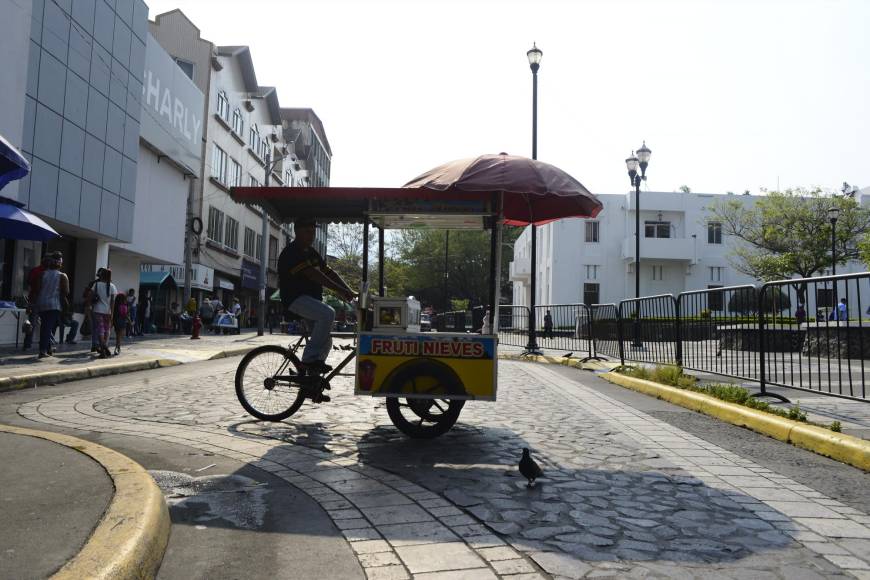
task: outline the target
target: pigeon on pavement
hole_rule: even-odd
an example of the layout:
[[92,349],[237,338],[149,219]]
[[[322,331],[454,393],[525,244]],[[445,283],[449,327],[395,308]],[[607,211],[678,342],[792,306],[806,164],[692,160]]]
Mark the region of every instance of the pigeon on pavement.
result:
[[573,354],[573,352],[569,352],[569,353],[562,355],[564,359],[565,358],[570,358]]
[[543,475],[543,472],[539,465],[531,458],[529,448],[523,448],[522,457],[519,463],[519,471],[528,481],[527,487],[531,488],[534,484],[535,480]]

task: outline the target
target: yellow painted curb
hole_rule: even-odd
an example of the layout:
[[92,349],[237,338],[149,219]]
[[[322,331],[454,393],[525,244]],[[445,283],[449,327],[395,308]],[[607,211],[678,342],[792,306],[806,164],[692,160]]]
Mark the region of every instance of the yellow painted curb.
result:
[[64,369],[0,378],[0,392],[30,388],[47,384],[53,384],[133,372],[177,365],[182,363],[169,359],[149,359],[144,360],[89,366],[72,369]]
[[616,373],[611,372],[600,375],[605,380],[729,422],[831,458],[866,471],[870,471],[870,442],[854,437],[735,404],[722,401],[714,397]]
[[581,359],[550,356],[548,355],[523,355],[507,353],[498,354],[498,359],[528,362],[535,362],[547,364],[557,364],[583,370],[603,370],[604,366],[600,361],[594,361],[581,362]]
[[171,520],[161,491],[144,468],[124,455],[103,446],[81,439],[61,434],[4,425],[0,425],[0,431],[44,439],[72,448],[89,456],[100,464],[112,479],[116,491],[103,517],[81,551],[52,577],[58,580],[99,579],[154,578],[161,563],[169,538]]

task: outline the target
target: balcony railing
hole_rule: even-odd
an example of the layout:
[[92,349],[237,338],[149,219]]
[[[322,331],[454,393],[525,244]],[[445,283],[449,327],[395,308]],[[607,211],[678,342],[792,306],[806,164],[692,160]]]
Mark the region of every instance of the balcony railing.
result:
[[[641,237],[640,250],[641,259],[675,260],[692,262],[696,261],[695,254],[694,239],[688,238],[651,238]],[[622,246],[622,258],[633,262],[635,258],[635,242],[634,235],[624,238]]]
[[512,281],[520,281],[527,280],[530,276],[531,270],[529,257],[520,257],[509,263],[509,279]]

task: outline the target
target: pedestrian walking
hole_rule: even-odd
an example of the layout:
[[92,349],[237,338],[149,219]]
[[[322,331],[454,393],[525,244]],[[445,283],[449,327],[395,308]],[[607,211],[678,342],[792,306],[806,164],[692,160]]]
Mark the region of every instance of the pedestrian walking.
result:
[[209,328],[215,316],[215,312],[213,308],[212,303],[209,297],[204,297],[202,304],[199,309],[199,313],[202,323],[205,328]]
[[94,305],[98,298],[95,289],[101,278],[104,268],[97,269],[95,278],[87,284],[83,294],[85,320],[87,321],[91,337],[91,352],[99,352],[100,348],[100,343],[98,334],[96,330],[96,322],[94,314]]
[[140,297],[139,301],[137,315],[138,313],[139,337],[151,331],[152,302],[151,298],[150,291],[146,291],[145,294]]
[[131,337],[136,336],[138,331],[137,326],[137,299],[134,288],[129,288],[127,294],[128,318],[128,323],[126,331],[126,336]]
[[553,321],[550,309],[547,309],[544,319],[544,337],[549,339],[553,337]]
[[115,357],[121,353],[121,347],[129,321],[129,309],[127,297],[124,293],[118,293],[114,301],[112,318],[116,341],[114,353]]
[[115,299],[118,293],[116,287],[111,281],[111,270],[107,268],[103,268],[99,280],[93,287],[93,293],[96,297],[93,303],[94,323],[94,330],[99,340],[99,347],[100,358],[107,358],[111,356],[108,346],[109,335],[112,324],[113,312]]
[[795,318],[798,325],[800,325],[804,323],[806,319],[806,311],[803,303],[799,303],[797,308],[795,312]]
[[47,269],[43,272],[37,289],[36,308],[39,313],[40,323],[39,358],[54,355],[51,346],[51,337],[57,325],[60,314],[67,304],[69,289],[69,281],[66,275],[59,270],[62,257],[57,252],[48,262]]
[[[59,342],[69,344],[71,345],[76,343],[75,338],[78,332],[80,324],[77,320],[74,319],[72,311],[72,306],[68,304],[68,305],[62,312],[59,319]],[[66,335],[66,341],[64,338]]]
[[47,268],[48,263],[51,261],[52,257],[47,254],[42,258],[40,264],[30,270],[27,277],[28,303],[30,306],[27,313],[30,324],[30,332],[25,332],[23,346],[23,350],[28,350],[32,347],[32,343],[34,335],[39,336],[39,318],[38,311],[35,307],[37,296],[42,274]]

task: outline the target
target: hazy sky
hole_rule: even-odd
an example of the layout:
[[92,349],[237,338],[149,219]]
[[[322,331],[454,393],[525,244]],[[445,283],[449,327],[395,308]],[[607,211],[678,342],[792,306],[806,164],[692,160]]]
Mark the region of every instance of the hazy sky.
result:
[[535,1],[481,0],[310,1],[148,0],[151,16],[179,7],[201,28],[203,37],[216,43],[250,45],[259,84],[277,86],[281,105],[312,107],[322,119],[333,151],[332,186],[398,186],[441,162],[487,153],[531,154],[531,74],[525,54],[534,40],[544,53],[539,74],[538,158],[567,170],[595,193],[619,193],[629,189],[624,160],[645,139],[652,150],[648,188],[670,192],[683,184],[703,192],[801,186],[838,187],[845,180],[866,188],[870,179],[870,0],[682,0]]

